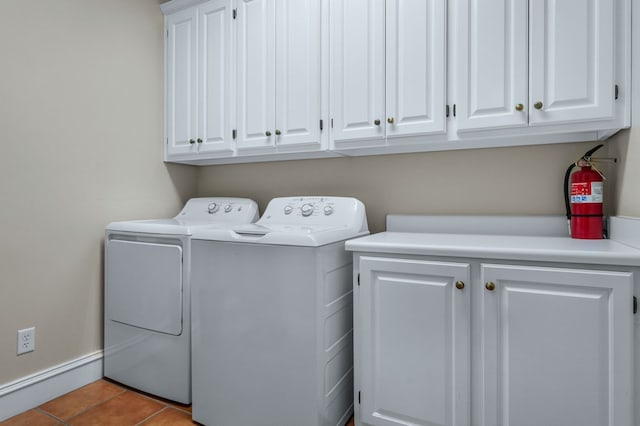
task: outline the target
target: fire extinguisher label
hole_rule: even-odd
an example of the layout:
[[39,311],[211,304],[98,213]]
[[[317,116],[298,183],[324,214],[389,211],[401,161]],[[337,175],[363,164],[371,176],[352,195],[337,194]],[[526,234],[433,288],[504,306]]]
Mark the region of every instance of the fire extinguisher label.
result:
[[603,182],[577,182],[571,184],[571,203],[603,203]]

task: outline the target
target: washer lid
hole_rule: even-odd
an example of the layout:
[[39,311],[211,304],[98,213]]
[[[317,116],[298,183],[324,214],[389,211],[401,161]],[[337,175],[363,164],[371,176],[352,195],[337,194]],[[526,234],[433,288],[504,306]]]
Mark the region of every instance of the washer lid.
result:
[[255,223],[236,226],[226,229],[203,227],[194,230],[192,237],[196,239],[239,242],[246,242],[258,244],[305,246],[319,246],[349,239],[369,233],[366,218],[364,205],[358,200],[354,198],[338,197],[287,197],[272,199],[260,220]]
[[107,231],[118,231],[144,233],[178,235],[191,235],[194,228],[202,226],[228,227],[246,223],[251,223],[258,219],[258,207],[254,200],[238,198],[206,197],[204,198],[193,198],[188,201],[178,215],[171,219],[162,219],[140,220],[113,222],[106,226]]

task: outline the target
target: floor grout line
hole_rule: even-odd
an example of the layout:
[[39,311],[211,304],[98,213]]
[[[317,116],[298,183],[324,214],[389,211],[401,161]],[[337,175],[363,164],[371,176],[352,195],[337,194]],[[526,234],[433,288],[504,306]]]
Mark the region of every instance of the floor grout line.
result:
[[51,418],[59,423],[63,423],[61,424],[66,425],[68,424],[63,420],[48,412],[38,407],[34,407],[33,410],[50,418]]
[[138,426],[141,425],[152,418],[167,410],[169,407],[166,405],[156,412],[152,414],[146,418],[135,424],[137,425],[134,426]]
[[192,411],[189,411],[182,408],[171,405],[168,405],[169,408],[172,408],[179,411],[190,415],[191,417],[192,415]]
[[127,392],[127,390],[118,386],[122,391],[110,397],[88,407],[78,413],[75,414],[71,417],[65,421],[60,419],[54,415],[38,407],[38,409],[54,418],[59,421],[65,425],[68,425],[71,420],[85,413],[90,410],[99,406]]

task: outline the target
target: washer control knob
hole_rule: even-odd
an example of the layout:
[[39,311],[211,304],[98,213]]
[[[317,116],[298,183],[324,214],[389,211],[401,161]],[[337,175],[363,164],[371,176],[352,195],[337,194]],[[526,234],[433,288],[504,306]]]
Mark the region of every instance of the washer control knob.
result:
[[287,215],[291,214],[293,211],[293,207],[290,205],[288,205],[284,207],[284,214]]
[[314,209],[312,204],[308,203],[302,205],[301,210],[302,216],[306,217],[310,216],[313,212]]
[[219,208],[219,205],[216,203],[210,203],[208,206],[208,213],[211,214],[215,213]]
[[230,204],[226,204],[228,205],[225,205],[224,209],[225,213],[229,213],[232,209],[232,205]]
[[324,214],[328,216],[329,215],[331,215],[334,211],[333,207],[328,205],[324,207]]

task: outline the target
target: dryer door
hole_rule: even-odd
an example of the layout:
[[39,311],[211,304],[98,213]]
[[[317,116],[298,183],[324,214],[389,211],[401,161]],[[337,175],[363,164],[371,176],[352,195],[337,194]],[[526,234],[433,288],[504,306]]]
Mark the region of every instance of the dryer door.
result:
[[105,294],[106,300],[106,319],[154,331],[175,335],[180,335],[182,331],[182,249],[180,245],[111,240],[107,245]]

